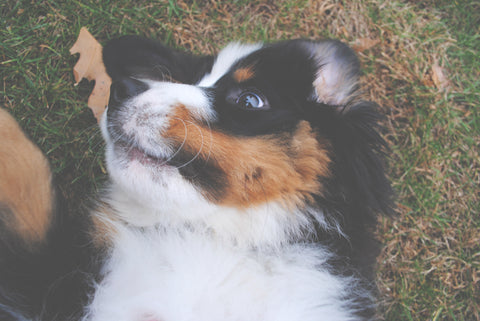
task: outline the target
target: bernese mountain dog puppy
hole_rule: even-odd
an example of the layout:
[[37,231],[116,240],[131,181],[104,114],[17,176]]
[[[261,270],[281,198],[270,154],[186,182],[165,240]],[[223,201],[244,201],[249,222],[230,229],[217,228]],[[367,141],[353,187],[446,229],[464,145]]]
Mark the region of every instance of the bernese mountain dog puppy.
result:
[[377,215],[392,212],[392,190],[384,172],[386,144],[379,134],[378,115],[375,104],[359,99],[359,61],[348,45],[335,40],[313,41],[297,40],[268,44],[231,44],[214,56],[194,56],[136,36],[127,36],[109,42],[102,51],[106,69],[113,81],[108,108],[101,119],[101,129],[106,145],[106,159],[110,180],[95,209],[85,216],[68,214],[55,196],[47,161],[3,110],[0,114],[0,175],[0,320],[165,321],[247,321],[370,320],[375,318],[374,264],[379,249],[373,234]]

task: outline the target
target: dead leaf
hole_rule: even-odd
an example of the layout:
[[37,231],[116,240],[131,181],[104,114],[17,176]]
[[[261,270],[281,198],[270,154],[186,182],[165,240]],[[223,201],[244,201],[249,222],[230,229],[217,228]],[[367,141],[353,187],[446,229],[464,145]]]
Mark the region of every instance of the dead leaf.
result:
[[362,38],[357,38],[352,46],[352,48],[357,52],[362,52],[371,48],[380,43],[380,40],[378,39]]
[[432,66],[432,79],[434,83],[438,90],[442,91],[448,88],[449,86],[449,80],[446,76],[444,70],[445,69],[440,66],[439,66],[437,61],[436,60]]
[[95,81],[95,85],[88,100],[88,106],[94,114],[95,118],[99,121],[108,103],[110,91],[111,79],[106,72],[102,57],[102,47],[98,41],[91,35],[85,27],[82,27],[77,40],[70,50],[71,55],[72,54],[80,53],[79,59],[73,69],[76,85],[84,78],[90,81]]

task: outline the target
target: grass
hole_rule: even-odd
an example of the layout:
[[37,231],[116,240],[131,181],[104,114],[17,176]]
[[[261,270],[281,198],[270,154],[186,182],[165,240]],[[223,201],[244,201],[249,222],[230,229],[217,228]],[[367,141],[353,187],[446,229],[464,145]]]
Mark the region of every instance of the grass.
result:
[[[478,107],[480,99],[480,5],[477,1],[430,0],[421,2],[396,0],[340,1],[332,0],[234,1],[120,1],[5,1],[0,4],[0,89],[1,105],[13,114],[50,159],[62,192],[71,202],[72,209],[84,204],[75,196],[88,194],[100,187],[105,178],[101,139],[93,117],[85,104],[93,84],[84,81],[75,87],[72,70],[77,58],[67,52],[83,25],[102,42],[123,34],[139,34],[161,40],[172,46],[203,53],[214,52],[231,40],[254,41],[271,41],[296,37],[320,38],[335,37],[354,45],[361,39],[379,39],[378,44],[359,53],[365,72],[362,78],[366,97],[379,103],[387,116],[385,136],[392,147],[390,172],[398,197],[398,217],[380,219],[378,236],[385,245],[379,261],[378,282],[382,297],[380,313],[386,320],[480,320],[480,117]],[[438,69],[446,75],[444,82],[438,82]]]

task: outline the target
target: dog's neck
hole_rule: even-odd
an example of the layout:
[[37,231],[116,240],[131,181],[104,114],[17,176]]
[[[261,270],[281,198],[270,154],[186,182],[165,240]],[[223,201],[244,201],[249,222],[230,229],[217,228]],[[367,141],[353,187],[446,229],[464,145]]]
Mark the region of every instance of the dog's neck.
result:
[[287,208],[278,202],[274,202],[240,210],[236,208],[214,205],[206,201],[197,203],[193,208],[190,204],[160,204],[154,208],[137,199],[133,199],[127,192],[114,185],[110,189],[105,201],[112,210],[108,217],[114,218],[115,224],[120,224],[129,228],[154,229],[162,229],[166,228],[176,230],[180,233],[189,232],[206,234],[221,242],[229,242],[236,246],[258,248],[278,248],[288,243],[307,238],[310,232],[309,228],[313,222],[325,229],[331,230],[337,228],[326,222],[322,212],[311,208]]

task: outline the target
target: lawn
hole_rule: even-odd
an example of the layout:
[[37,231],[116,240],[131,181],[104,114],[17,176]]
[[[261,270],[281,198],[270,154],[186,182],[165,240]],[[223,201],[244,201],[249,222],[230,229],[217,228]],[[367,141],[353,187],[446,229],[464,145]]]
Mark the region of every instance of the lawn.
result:
[[85,25],[100,42],[125,34],[137,34],[158,39],[171,46],[203,53],[213,53],[232,40],[253,41],[270,41],[293,38],[338,38],[350,44],[358,51],[364,70],[362,78],[365,97],[378,103],[385,114],[385,136],[391,147],[389,172],[397,194],[399,212],[395,218],[380,218],[378,236],[384,246],[378,265],[378,285],[381,296],[379,314],[386,320],[480,320],[480,111],[480,5],[478,1],[456,0],[419,1],[379,0],[353,1],[317,0],[248,1],[244,0],[176,1],[10,1],[0,3],[0,105],[10,111],[50,159],[61,191],[68,199],[73,210],[89,205],[89,197],[105,180],[102,151],[103,145],[95,120],[85,103],[94,84],[84,81],[75,87],[72,69],[78,57],[68,54],[81,27]]

